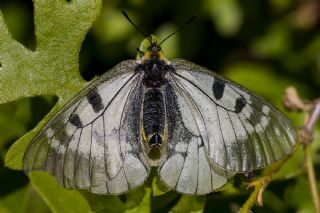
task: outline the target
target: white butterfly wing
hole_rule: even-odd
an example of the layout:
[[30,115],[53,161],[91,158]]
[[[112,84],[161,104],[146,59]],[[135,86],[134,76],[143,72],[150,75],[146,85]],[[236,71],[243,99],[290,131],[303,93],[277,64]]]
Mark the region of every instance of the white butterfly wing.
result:
[[178,85],[179,89],[188,96],[192,103],[193,107],[187,105],[181,106],[179,110],[184,110],[186,115],[182,116],[183,122],[191,133],[197,125],[199,135],[204,143],[205,151],[210,160],[217,164],[222,168],[236,172],[247,172],[264,167],[280,159],[293,152],[296,142],[296,133],[294,128],[288,119],[274,107],[255,95],[240,86],[190,62],[180,59],[172,60],[172,63],[176,69],[175,73],[170,74],[169,80]]
[[[170,188],[182,193],[195,195],[207,194],[223,186],[227,181],[227,173],[216,165],[211,165],[206,155],[202,137],[195,121],[191,116],[190,118],[194,106],[193,104],[186,95],[185,91],[182,91],[174,82],[170,82],[166,87],[165,92],[165,99],[168,130],[166,153],[163,163],[159,166],[158,171],[161,180]],[[195,114],[195,116],[200,116],[199,114]]]
[[144,183],[150,171],[150,167],[145,158],[142,150],[140,134],[140,110],[142,99],[142,75],[133,71],[135,63],[132,59],[121,63],[91,84],[58,113],[35,137],[30,143],[24,155],[23,166],[26,172],[33,170],[46,170],[55,176],[64,187],[87,189],[94,193],[103,194],[117,194],[124,193]]

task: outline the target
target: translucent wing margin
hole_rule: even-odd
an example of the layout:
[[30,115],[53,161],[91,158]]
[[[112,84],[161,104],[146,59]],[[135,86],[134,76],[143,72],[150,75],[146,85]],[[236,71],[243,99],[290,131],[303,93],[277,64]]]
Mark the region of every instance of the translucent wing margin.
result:
[[[209,158],[221,167],[225,169],[237,172],[246,172],[265,167],[273,162],[283,158],[287,155],[293,152],[296,142],[296,133],[294,128],[288,119],[274,107],[265,101],[235,83],[228,80],[224,79],[216,74],[192,63],[181,59],[171,61],[177,71],[172,73],[169,78],[177,84],[180,90],[184,91],[192,101],[195,107],[200,119],[196,119],[196,123],[199,128],[200,135],[203,139],[205,149]],[[184,123],[191,123],[185,119]]]
[[[168,187],[185,194],[200,195],[212,192],[224,185],[227,181],[227,176],[226,171],[223,170],[216,165],[211,164],[206,155],[202,137],[198,129],[194,119],[190,117],[193,110],[193,105],[183,90],[182,92],[174,82],[169,82],[165,90],[165,97],[168,131],[166,151],[166,155],[162,164],[159,166],[158,171],[160,178]],[[200,116],[199,114],[195,114],[195,116]]]
[[23,167],[26,172],[33,170],[45,170],[54,175],[64,187],[87,189],[94,193],[101,194],[119,194],[124,193],[144,183],[150,171],[150,167],[145,158],[142,149],[139,131],[140,127],[140,110],[142,99],[142,75],[134,72],[135,61],[130,60],[121,63],[90,85],[78,95],[53,118],[35,137],[30,143],[26,150],[23,161]]

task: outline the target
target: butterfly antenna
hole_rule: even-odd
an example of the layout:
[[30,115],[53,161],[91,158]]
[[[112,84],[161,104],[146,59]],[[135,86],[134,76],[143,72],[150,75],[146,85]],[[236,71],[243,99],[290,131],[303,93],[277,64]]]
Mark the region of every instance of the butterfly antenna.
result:
[[197,17],[198,16],[194,16],[190,18],[186,23],[181,26],[175,31],[170,34],[159,43],[159,46],[161,46],[161,44],[169,38],[176,33],[180,31],[195,20]]
[[146,38],[147,38],[151,45],[152,42],[152,40],[150,36],[150,35],[147,34],[140,29],[129,17],[126,12],[122,11],[121,11],[122,13],[125,17],[138,31]]
[[143,56],[144,54],[145,53],[138,48],[136,48],[137,52],[141,55],[139,56]]

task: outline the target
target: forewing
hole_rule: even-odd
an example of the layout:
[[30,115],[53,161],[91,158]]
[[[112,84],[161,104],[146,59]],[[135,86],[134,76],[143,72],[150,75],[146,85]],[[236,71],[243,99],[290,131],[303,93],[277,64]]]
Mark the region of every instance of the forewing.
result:
[[186,95],[188,95],[185,92],[180,90],[173,82],[169,82],[165,90],[165,98],[168,134],[167,138],[166,155],[163,162],[158,169],[158,172],[161,179],[168,187],[185,194],[199,195],[209,193],[219,188],[225,184],[227,180],[227,175],[225,171],[212,164],[209,162],[205,152],[202,136],[199,132],[196,121],[195,120],[200,118],[193,104]]
[[288,119],[274,107],[262,99],[235,83],[225,79],[218,75],[201,67],[181,59],[172,62],[177,71],[170,74],[170,78],[175,81],[179,88],[185,91],[192,100],[201,115],[201,119],[197,119],[197,124],[200,128],[200,133],[204,141],[204,145],[210,159],[223,168],[237,172],[246,172],[265,167],[273,162],[283,158],[287,155],[293,152],[296,142],[296,133],[294,128]]
[[27,148],[24,156],[23,167],[26,172],[33,170],[46,170],[55,176],[64,187],[87,189],[94,193],[103,194],[118,194],[123,193],[144,183],[149,173],[150,169],[142,152],[139,131],[139,119],[142,96],[142,75],[134,72],[135,61],[126,61],[121,63],[91,84],[78,95],[66,106],[36,135]]

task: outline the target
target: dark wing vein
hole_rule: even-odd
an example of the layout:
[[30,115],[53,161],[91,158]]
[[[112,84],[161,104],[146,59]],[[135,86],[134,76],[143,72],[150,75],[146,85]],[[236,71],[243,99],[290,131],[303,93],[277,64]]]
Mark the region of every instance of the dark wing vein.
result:
[[[241,124],[245,130],[246,132],[246,136],[247,134],[249,138],[249,142],[251,146],[251,149],[253,149],[253,150],[249,150],[252,151],[249,153],[253,153],[251,152],[254,151],[254,149],[253,140],[251,134],[250,135],[246,127],[243,123],[242,119],[240,117],[238,113],[237,116],[239,119],[241,123]],[[253,155],[255,159],[255,160],[250,162],[254,162],[253,168],[257,167],[256,166],[257,159],[256,159],[256,155]],[[263,152],[260,152],[260,154],[264,155],[264,159],[266,159],[265,156],[264,150]],[[259,151],[261,147],[260,141],[257,143],[259,147]],[[252,125],[251,122],[250,124]],[[252,155],[251,156],[252,158]]]
[[238,153],[237,151],[238,155],[238,164],[240,165],[238,165],[240,168],[243,167],[243,161],[242,152],[241,154],[242,149],[240,147],[237,135],[235,132],[234,125],[230,117],[230,113],[229,115],[230,112],[227,112],[228,117],[233,130],[234,135],[235,137],[236,145],[239,151]]
[[[92,160],[91,154],[93,153],[91,153],[92,149],[92,139],[93,131],[92,133],[93,129],[93,124],[94,122],[91,123],[90,138],[90,145],[89,154],[89,158],[88,162],[89,170],[88,169],[89,174],[88,174],[90,178],[90,186],[94,185],[92,183],[92,177],[93,171],[92,173],[93,167],[93,163],[91,162]],[[90,193],[91,191],[91,186],[90,188]]]
[[73,173],[74,177],[73,179],[76,187],[78,188],[76,178],[76,174],[79,162],[77,158],[78,158],[78,153],[80,141],[82,136],[82,132],[83,128],[80,128],[80,133],[78,141],[77,148],[75,154],[74,165],[74,169]]
[[[76,128],[72,134],[71,135],[67,143],[67,144],[64,155],[63,160],[63,165],[62,169],[63,175],[63,185],[66,186],[65,181],[64,175],[65,163],[66,153],[67,153],[70,142],[75,133],[78,129]],[[61,143],[59,146],[60,148]]]
[[[221,127],[220,118],[218,110],[218,106],[219,107],[228,111],[228,109],[227,109],[222,106],[221,106],[218,104],[209,96],[200,88],[196,85],[194,84],[188,79],[177,73],[173,73],[175,74],[187,81],[192,85],[198,89],[216,105],[216,113],[218,118],[220,133],[221,131],[221,135],[223,142],[223,146],[226,154],[225,155],[226,159],[225,160],[226,164],[228,164],[228,158],[226,157],[228,154],[226,146],[223,132]],[[178,81],[180,86],[184,89],[184,90],[191,98],[192,99],[194,104],[197,108],[200,114],[203,121],[205,127],[207,132],[207,128],[205,123],[203,117],[202,113],[200,111],[198,106],[189,93],[180,82],[179,80],[173,77],[174,81]],[[208,150],[210,151],[210,146],[208,146]],[[198,125],[197,126],[199,129]]]
[[[185,93],[185,94],[187,97],[189,102],[191,102],[196,108],[198,112],[199,113],[204,125],[207,131],[207,129],[206,124],[205,124],[202,113],[200,112],[199,108],[192,97],[191,96],[187,91],[183,85],[179,82],[177,82],[175,78],[172,78],[176,85],[176,88],[179,93],[180,91],[180,94]],[[202,137],[202,135],[200,133],[199,127],[195,119],[194,120],[194,121],[197,127],[201,140],[203,140]],[[199,146],[198,148],[198,154],[197,158],[198,166],[197,170],[199,174]],[[179,175],[179,177],[177,183],[179,182],[182,171],[184,167],[185,161],[185,157],[184,159],[183,166],[181,171]],[[198,188],[198,173],[197,175],[197,179],[196,192]],[[188,153],[190,143],[188,143],[187,150]],[[185,96],[181,95],[182,98]],[[193,116],[194,118],[194,115]]]
[[[53,138],[59,133],[60,133],[60,131],[64,129],[68,122],[68,120],[62,127],[57,130],[59,131],[57,131],[49,138],[45,138],[41,141],[37,142],[39,143],[40,143],[40,144],[36,152],[36,154],[34,158],[33,157],[33,162],[31,168],[32,169],[34,167],[35,159],[37,159],[40,147],[44,144],[44,142],[48,141],[50,138],[49,148],[48,150],[52,149],[51,148],[51,143]],[[35,144],[30,144],[33,145]]]
[[[196,107],[197,111],[198,112],[200,116],[202,121],[205,128],[206,133],[207,131],[207,127],[202,114],[200,110],[198,105],[196,103],[194,99],[182,84],[174,78],[172,78],[174,82],[175,82],[177,86],[177,90],[180,90],[181,93],[181,90],[185,93],[187,97],[186,97],[189,101],[192,104]],[[200,133],[200,129],[198,125],[198,124],[194,118],[194,120],[194,121],[197,127],[198,131],[199,134],[202,140],[203,140],[202,135]],[[207,141],[208,139],[208,134],[207,136]],[[183,97],[182,95],[181,97]],[[194,115],[192,116],[194,117]]]

